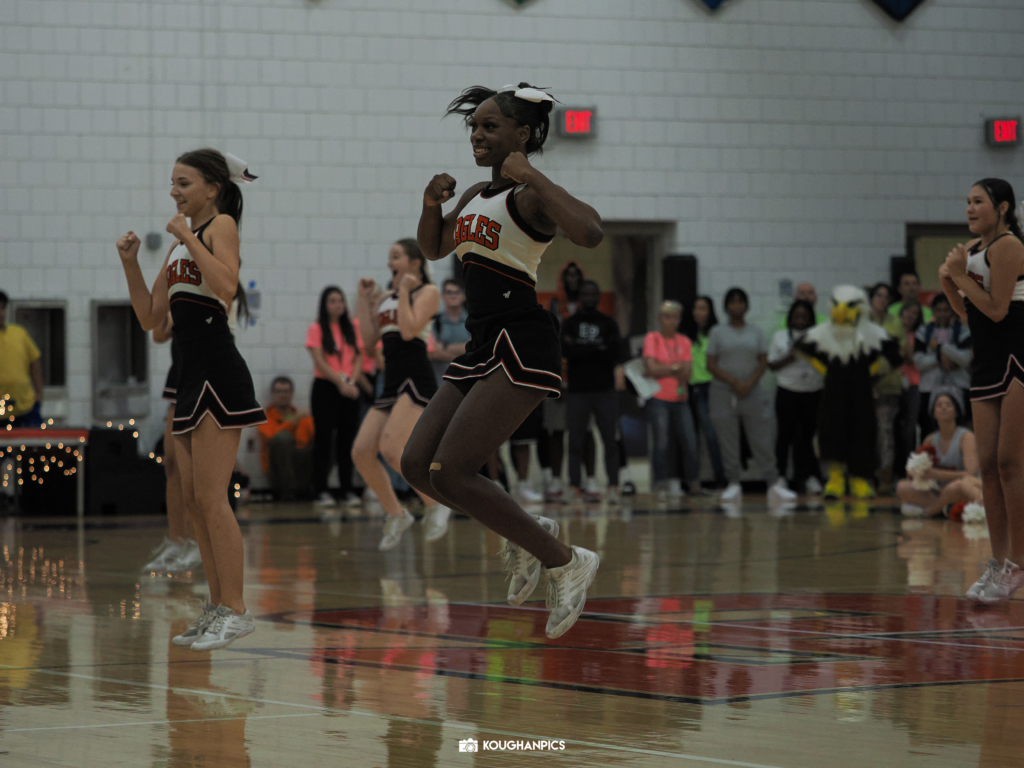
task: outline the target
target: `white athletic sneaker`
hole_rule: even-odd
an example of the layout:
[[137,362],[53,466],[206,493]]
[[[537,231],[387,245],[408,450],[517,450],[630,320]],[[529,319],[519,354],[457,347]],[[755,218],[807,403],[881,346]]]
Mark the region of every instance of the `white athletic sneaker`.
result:
[[722,492],[719,499],[724,502],[734,502],[742,499],[742,486],[737,482],[730,482],[726,488]]
[[362,502],[359,496],[351,492],[346,494],[343,500],[343,505],[350,508],[360,506]]
[[985,587],[980,592],[979,601],[986,604],[992,604],[1008,600],[1024,583],[1024,572],[1014,562],[1006,559],[1002,568],[993,576]]
[[671,498],[682,498],[686,495],[682,488],[680,478],[670,478],[667,482],[667,496]]
[[528,481],[521,481],[517,484],[516,491],[516,495],[519,500],[524,503],[543,503],[544,499],[544,495],[533,490]]
[[564,566],[557,568],[545,569],[549,580],[548,593],[548,604],[551,610],[546,628],[546,635],[553,639],[561,636],[572,627],[582,612],[585,602],[587,589],[594,580],[600,561],[597,554],[581,547],[572,546],[573,555],[571,561]]
[[362,502],[365,504],[375,503],[379,500],[377,496],[373,489],[367,486],[364,491],[362,498]]
[[388,516],[384,526],[384,530],[383,535],[378,547],[381,552],[388,551],[394,548],[399,542],[403,533],[415,522],[414,516],[403,508],[400,516]]
[[241,615],[224,606],[220,606],[216,609],[206,630],[191,646],[192,651],[204,651],[220,649],[226,647],[236,640],[254,632],[255,624],[251,613],[247,611]]
[[448,530],[452,510],[445,506],[438,504],[425,514],[423,519],[424,531],[424,540],[427,542],[434,542],[444,537]]
[[203,604],[203,609],[201,614],[186,631],[172,638],[172,643],[181,646],[190,646],[203,634],[210,623],[213,619],[216,608],[212,603],[207,601]]
[[602,493],[595,477],[588,477],[586,481],[584,489],[583,489],[586,500],[600,500]]
[[784,478],[779,478],[774,485],[771,486],[768,493],[768,501],[769,505],[775,505],[787,503],[794,503],[797,499],[797,494],[788,488]]
[[912,517],[922,517],[924,514],[924,508],[920,506],[904,503],[900,506],[900,511],[903,516]]
[[561,482],[559,478],[554,478],[545,485],[544,501],[549,502],[557,502],[561,500],[564,492]]
[[[511,541],[506,540],[505,545],[498,553],[502,558],[504,571],[510,582],[507,598],[509,604],[517,606],[522,604],[532,593],[536,587],[542,570],[542,566],[537,558]],[[538,523],[552,536],[557,537],[559,532],[559,525],[557,521],[542,516],[536,518]]]
[[824,489],[819,479],[811,475],[805,482],[805,491],[807,495],[821,495]]
[[969,600],[977,602],[981,600],[981,596],[985,588],[988,584],[1001,570],[1001,566],[995,558],[990,558],[987,563],[984,571],[977,581],[966,591],[966,596]]
[[168,566],[180,559],[182,552],[182,546],[165,536],[161,544],[150,553],[150,559],[142,568],[142,572],[159,572],[168,570]]
[[202,558],[198,543],[192,539],[187,539],[184,544],[180,546],[180,554],[175,560],[167,565],[166,570],[170,573],[177,573],[188,572],[199,568],[202,564]]
[[323,507],[335,507],[337,502],[329,492],[323,491],[314,502],[316,506]]

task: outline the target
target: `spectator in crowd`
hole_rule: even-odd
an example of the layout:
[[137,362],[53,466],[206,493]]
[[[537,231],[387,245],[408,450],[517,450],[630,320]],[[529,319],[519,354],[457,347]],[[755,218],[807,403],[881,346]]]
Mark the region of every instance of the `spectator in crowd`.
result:
[[278,376],[271,384],[272,403],[265,410],[267,421],[258,427],[261,438],[262,450],[261,463],[275,498],[286,501],[290,501],[309,492],[312,472],[314,425],[310,411],[296,409],[293,403],[294,393],[294,383],[288,376]]
[[696,297],[691,310],[687,333],[691,341],[692,362],[689,383],[689,405],[697,428],[698,436],[703,436],[708,452],[714,476],[715,487],[720,489],[726,486],[725,472],[717,436],[709,415],[709,388],[713,377],[707,366],[708,333],[718,323],[712,299],[706,295]]
[[920,373],[914,362],[915,336],[921,324],[921,304],[915,299],[904,301],[899,316],[900,322],[899,335],[900,349],[904,362],[902,369],[902,390],[898,421],[896,455],[894,462],[894,471],[902,474],[908,456],[917,446],[917,429],[920,406],[920,395],[919,391]]
[[569,437],[569,468],[570,486],[577,497],[584,496],[581,467],[591,415],[595,419],[603,445],[609,497],[614,500],[618,497],[619,456],[616,435],[618,416],[618,398],[615,387],[615,368],[621,361],[621,340],[618,326],[614,318],[597,310],[601,295],[598,283],[587,279],[582,285],[579,294],[580,306],[576,313],[562,324],[561,337],[563,355],[567,362],[568,384],[566,407]]
[[[893,367],[883,357],[878,377],[874,383],[875,407],[879,469],[877,475],[878,491],[881,496],[891,496],[894,490],[892,483],[895,457],[895,431],[900,409],[900,400],[903,388],[903,366]],[[889,314],[888,309],[892,296],[889,286],[884,283],[878,283],[870,289],[870,320],[888,331],[891,336],[905,346],[900,318]]]
[[9,299],[6,293],[0,290],[0,400],[3,404],[2,419],[14,427],[39,427],[42,423],[41,409],[44,391],[40,350],[22,326],[6,322]]
[[[544,495],[532,488],[528,478],[530,459],[530,446],[536,444],[538,448],[538,459],[541,453],[540,440],[548,438],[543,429],[543,401],[526,418],[512,434],[509,441],[510,454],[518,479],[515,489],[515,495],[520,504],[530,504],[544,502]],[[494,474],[495,469],[500,475],[502,468],[497,452],[492,460],[499,465],[490,471]],[[491,478],[501,484],[499,475]]]
[[[815,310],[815,324],[827,323],[829,320],[828,316],[818,313],[816,309],[818,297],[814,285],[808,282],[801,282],[795,286],[793,294],[793,301],[805,301],[810,303]],[[788,320],[789,308],[784,312],[779,311],[778,324],[778,330],[788,330]]]
[[[912,301],[920,302],[919,295],[921,290],[920,279],[915,270],[901,274],[897,287],[900,296],[900,300],[891,304],[889,308],[889,314],[898,317],[905,302]],[[927,323],[932,320],[932,311],[928,308],[922,306],[923,318],[923,322]]]
[[797,299],[792,303],[787,319],[787,329],[775,332],[767,355],[768,367],[776,373],[777,383],[775,408],[777,422],[776,459],[780,480],[786,476],[791,448],[794,473],[790,488],[804,488],[807,493],[817,494],[822,491],[819,463],[815,453],[814,440],[817,425],[819,401],[824,381],[823,377],[806,358],[797,355],[793,349],[794,343],[805,335],[808,328],[815,324],[814,307],[809,301]]
[[584,279],[584,273],[577,263],[569,260],[561,269],[558,282],[559,291],[556,298],[556,302],[552,302],[551,310],[564,319],[573,316],[579,307],[579,295]]
[[458,280],[451,278],[443,282],[442,291],[443,309],[435,316],[432,326],[432,333],[435,344],[434,349],[428,352],[428,357],[432,360],[439,388],[443,381],[442,377],[451,361],[465,352],[465,346],[471,335],[464,326],[469,314],[464,306],[465,300],[465,291],[463,285]]
[[310,400],[315,430],[313,457],[313,487],[316,503],[320,506],[332,506],[337,502],[326,486],[333,458],[337,462],[340,487],[340,499],[349,506],[360,502],[352,491],[352,446],[360,424],[359,403],[360,391],[369,389],[371,385],[365,378],[360,349],[357,340],[357,325],[350,319],[344,294],[338,286],[327,286],[321,293],[317,320],[307,330],[305,345],[314,364],[314,380]]
[[742,425],[752,452],[757,471],[769,488],[769,504],[794,501],[797,496],[780,482],[774,455],[775,427],[769,394],[758,384],[767,367],[767,340],[759,328],[745,321],[750,299],[742,288],[733,287],[726,294],[724,304],[729,320],[727,325],[718,324],[710,331],[707,350],[708,368],[714,377],[710,389],[710,415],[719,439],[726,473],[729,484],[721,496],[722,502],[738,502],[742,496],[741,484],[740,430]]
[[684,480],[691,494],[698,495],[702,493],[699,478],[699,452],[692,414],[687,403],[689,394],[687,385],[692,371],[692,352],[690,339],[678,330],[682,314],[682,305],[674,301],[665,301],[661,306],[658,316],[659,329],[648,333],[644,340],[643,353],[646,375],[657,380],[661,388],[645,403],[653,437],[652,460],[652,476],[654,486],[659,495],[682,493],[680,479]]
[[958,389],[933,391],[931,398],[931,415],[939,428],[922,440],[922,449],[934,454],[934,468],[928,470],[923,479],[934,481],[937,486],[934,490],[923,490],[915,487],[911,480],[901,480],[897,487],[897,494],[902,504],[901,511],[908,515],[941,516],[945,507],[962,501],[982,504],[978,454],[974,434],[960,424],[962,395]]
[[932,393],[942,390],[957,389],[969,399],[970,379],[969,367],[972,357],[972,347],[969,329],[954,312],[945,294],[939,292],[932,301],[933,320],[917,329],[915,336],[914,362],[920,374],[919,386],[921,406],[919,421],[923,435],[933,431],[934,423],[929,415],[928,407]]

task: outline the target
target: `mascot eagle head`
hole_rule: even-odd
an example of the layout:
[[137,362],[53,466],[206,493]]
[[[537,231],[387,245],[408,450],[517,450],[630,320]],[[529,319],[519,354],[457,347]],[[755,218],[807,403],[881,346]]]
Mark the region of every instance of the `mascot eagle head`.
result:
[[868,304],[868,297],[863,289],[850,285],[840,285],[833,288],[831,295],[832,306],[831,311],[832,322],[837,326],[855,327],[860,324],[864,311]]

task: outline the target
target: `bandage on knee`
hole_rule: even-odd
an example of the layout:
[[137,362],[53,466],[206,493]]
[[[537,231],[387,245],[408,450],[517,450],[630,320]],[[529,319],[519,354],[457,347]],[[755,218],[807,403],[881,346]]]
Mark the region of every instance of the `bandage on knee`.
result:
[[439,462],[432,462],[429,467],[429,471],[440,471],[441,469],[441,463]]

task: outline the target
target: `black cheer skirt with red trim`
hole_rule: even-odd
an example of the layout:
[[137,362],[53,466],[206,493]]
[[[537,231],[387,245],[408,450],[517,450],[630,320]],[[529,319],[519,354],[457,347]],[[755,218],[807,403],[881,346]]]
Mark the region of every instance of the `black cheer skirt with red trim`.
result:
[[1011,300],[1006,318],[996,323],[967,301],[966,306],[973,350],[970,397],[972,401],[992,399],[1005,395],[1014,381],[1024,386],[1024,302]]
[[175,403],[177,398],[177,385],[180,372],[178,348],[176,342],[172,337],[171,344],[171,352],[172,362],[167,374],[163,391],[161,397],[162,399],[171,403]]
[[562,356],[556,318],[538,303],[533,281],[524,272],[471,253],[462,258],[466,287],[468,318],[465,328],[472,334],[466,352],[451,362],[443,378],[457,383],[482,378],[500,368],[515,385],[546,391],[548,397],[559,398],[561,393]]
[[393,332],[384,335],[382,340],[385,365],[382,391],[373,404],[374,409],[388,410],[405,394],[415,405],[425,408],[437,390],[437,382],[433,367],[428,356],[426,344],[419,338],[408,341],[402,340],[399,334]]
[[235,345],[233,337],[229,334],[179,343],[179,370],[172,430],[174,434],[183,434],[192,430],[209,414],[221,429],[249,427],[264,423],[266,419],[263,409],[256,399],[252,378],[245,362]]

